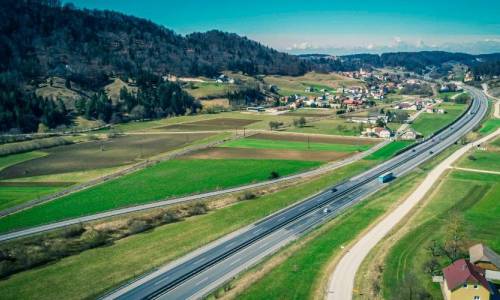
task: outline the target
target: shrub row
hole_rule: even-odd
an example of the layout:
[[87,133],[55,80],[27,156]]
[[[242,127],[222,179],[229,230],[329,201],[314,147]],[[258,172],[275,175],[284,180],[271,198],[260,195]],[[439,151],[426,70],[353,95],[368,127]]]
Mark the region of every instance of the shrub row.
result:
[[0,145],[0,156],[4,156],[8,155],[36,150],[46,148],[58,146],[63,145],[71,144],[74,142],[69,139],[61,137],[52,137],[48,138],[38,139],[8,144]]
[[205,203],[201,202],[191,204],[164,210],[155,213],[139,217],[132,217],[125,222],[120,226],[113,228],[112,227],[100,226],[93,227],[80,224],[70,226],[58,231],[49,233],[20,240],[12,241],[0,246],[0,278],[4,278],[16,273],[23,271],[76,254],[89,249],[111,244],[115,241],[125,237],[147,231],[159,226],[166,224],[180,221],[184,218],[207,213],[209,209]]

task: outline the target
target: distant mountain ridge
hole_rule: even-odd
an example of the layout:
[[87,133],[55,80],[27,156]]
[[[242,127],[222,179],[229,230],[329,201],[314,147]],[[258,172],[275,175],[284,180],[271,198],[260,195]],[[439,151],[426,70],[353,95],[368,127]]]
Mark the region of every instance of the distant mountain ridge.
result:
[[[340,60],[343,69],[357,69],[361,67],[403,67],[410,71],[420,71],[430,67],[438,67],[444,64],[453,62],[463,64],[475,69],[479,70],[485,65],[496,64],[500,59],[500,53],[474,55],[465,53],[454,53],[442,51],[423,51],[419,52],[396,52],[379,54],[357,54],[338,56],[334,56]],[[331,59],[333,56],[326,54],[303,54],[298,56],[305,60],[317,61],[323,59]]]

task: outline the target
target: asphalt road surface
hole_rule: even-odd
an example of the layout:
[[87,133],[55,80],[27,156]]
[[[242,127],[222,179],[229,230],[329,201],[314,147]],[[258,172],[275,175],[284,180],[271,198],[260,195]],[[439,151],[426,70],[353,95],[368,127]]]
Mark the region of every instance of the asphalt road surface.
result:
[[443,151],[476,126],[487,112],[487,100],[482,92],[474,88],[467,88],[474,99],[467,112],[450,126],[409,150],[380,165],[347,181],[274,214],[262,220],[214,242],[150,274],[144,276],[104,297],[106,299],[194,299],[201,298],[218,286],[293,240],[301,236],[311,229],[332,219],[342,211],[388,184],[379,182],[378,176],[392,171],[396,178],[407,173],[425,161]]

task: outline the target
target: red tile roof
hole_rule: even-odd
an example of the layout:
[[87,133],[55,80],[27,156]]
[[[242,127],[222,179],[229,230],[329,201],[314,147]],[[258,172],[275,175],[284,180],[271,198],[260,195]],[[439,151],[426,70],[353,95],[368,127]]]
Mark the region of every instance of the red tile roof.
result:
[[474,284],[479,284],[489,290],[489,286],[487,281],[484,276],[484,270],[472,264],[468,261],[464,259],[459,259],[449,266],[443,269],[444,278],[449,289],[454,290],[461,286],[465,283]]

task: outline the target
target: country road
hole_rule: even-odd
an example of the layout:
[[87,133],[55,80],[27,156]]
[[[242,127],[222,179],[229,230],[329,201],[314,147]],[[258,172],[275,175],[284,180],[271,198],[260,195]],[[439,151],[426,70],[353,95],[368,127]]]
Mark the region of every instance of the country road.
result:
[[354,245],[347,250],[335,268],[329,283],[327,298],[329,300],[348,300],[352,299],[355,276],[358,269],[364,259],[373,248],[410,212],[412,208],[420,202],[432,188],[437,181],[448,168],[456,161],[471,149],[499,135],[500,135],[500,128],[496,131],[486,136],[475,142],[463,146],[443,161],[431,171],[420,185],[409,197],[368,232]]
[[453,123],[411,149],[349,180],[315,195],[209,244],[191,253],[104,296],[103,299],[200,299],[219,286],[294,240],[302,236],[315,227],[335,218],[338,214],[389,184],[378,180],[380,175],[392,172],[396,179],[406,174],[422,163],[442,152],[477,125],[487,112],[487,100],[483,93],[474,88],[468,88],[474,99],[468,110]]

